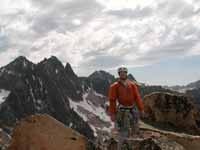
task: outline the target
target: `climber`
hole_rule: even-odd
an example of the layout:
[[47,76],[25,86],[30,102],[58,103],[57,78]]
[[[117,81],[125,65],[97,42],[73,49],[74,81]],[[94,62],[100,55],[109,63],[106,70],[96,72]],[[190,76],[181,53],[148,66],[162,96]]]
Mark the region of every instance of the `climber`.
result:
[[[119,67],[118,70],[119,79],[115,82],[110,85],[109,90],[109,106],[108,111],[111,118],[111,120],[115,122],[115,128],[117,129],[118,133],[118,150],[121,150],[122,145],[125,139],[139,132],[139,125],[138,127],[139,116],[144,118],[144,108],[143,103],[140,97],[136,83],[133,82],[127,79],[127,75],[128,69],[124,67]],[[134,103],[135,104],[139,110],[140,114],[137,113]]]

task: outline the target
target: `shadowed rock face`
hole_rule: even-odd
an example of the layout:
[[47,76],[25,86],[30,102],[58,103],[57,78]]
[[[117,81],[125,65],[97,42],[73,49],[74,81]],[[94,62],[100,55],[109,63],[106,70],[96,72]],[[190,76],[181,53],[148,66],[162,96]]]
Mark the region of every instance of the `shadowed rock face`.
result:
[[14,130],[12,135],[12,139],[8,148],[8,150],[26,150],[30,149],[37,150],[70,150],[68,149],[75,150],[84,150],[88,149],[88,143],[89,143],[86,138],[74,130],[70,128],[65,127],[62,123],[56,120],[48,115],[42,115],[36,114],[38,115],[29,116],[25,118],[19,122]]
[[147,95],[144,99],[145,111],[147,114],[149,119],[154,122],[159,123],[165,124],[169,124],[173,126],[186,131],[187,132],[195,134],[199,134],[200,129],[199,131],[198,123],[200,119],[199,114],[192,100],[188,97],[184,96],[180,96],[167,93],[160,93],[156,92],[158,93],[154,93]]
[[0,89],[12,90],[13,89],[17,88],[21,88],[25,87],[25,85],[23,81],[24,78],[34,70],[35,66],[36,65],[26,59],[25,57],[21,56],[20,56],[13,61],[9,63],[9,64],[5,66],[0,68]]
[[14,125],[16,121],[24,117],[37,113],[46,113],[52,116],[63,123],[68,126],[71,124],[71,127],[75,129],[89,138],[93,139],[93,132],[89,125],[76,113],[70,108],[69,102],[69,98],[79,101],[82,100],[82,93],[83,93],[79,80],[73,72],[72,73],[68,64],[66,70],[62,64],[56,57],[52,56],[51,58],[45,59],[36,65],[30,62],[22,56],[18,58],[6,66],[0,69],[0,87],[11,91],[6,99],[0,106],[0,124],[6,124],[10,126]]
[[200,87],[196,88],[190,90],[187,90],[185,94],[189,96],[193,97],[194,101],[194,102],[200,111]]

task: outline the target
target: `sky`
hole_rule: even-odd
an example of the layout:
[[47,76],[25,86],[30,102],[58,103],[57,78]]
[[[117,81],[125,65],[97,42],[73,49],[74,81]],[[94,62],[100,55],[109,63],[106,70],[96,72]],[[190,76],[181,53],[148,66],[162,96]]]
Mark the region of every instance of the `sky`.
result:
[[36,63],[53,55],[64,63],[69,62],[78,76],[87,76],[97,70],[105,70],[117,76],[116,69],[120,66],[127,66],[129,70],[138,81],[154,85],[184,85],[200,79],[200,71],[199,67],[200,61],[200,0],[52,0],[1,0],[0,10],[0,66],[4,66],[17,57],[23,55],[33,62]]

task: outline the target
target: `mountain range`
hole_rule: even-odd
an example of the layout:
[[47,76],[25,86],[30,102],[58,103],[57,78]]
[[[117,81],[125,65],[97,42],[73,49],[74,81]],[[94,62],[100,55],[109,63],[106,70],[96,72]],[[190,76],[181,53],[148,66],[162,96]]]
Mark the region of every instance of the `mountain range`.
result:
[[[87,77],[80,77],[75,74],[70,64],[68,63],[64,66],[58,58],[54,56],[47,58],[36,64],[30,61],[25,56],[19,56],[7,65],[0,68],[0,127],[7,132],[10,133],[15,125],[20,119],[32,114],[40,113],[52,116],[66,125],[78,131],[82,134],[91,139],[98,135],[105,135],[110,131],[113,125],[105,110],[105,106],[108,102],[108,93],[109,85],[117,80],[113,75],[103,70],[95,71]],[[156,86],[146,85],[137,81],[132,74],[128,74],[128,78],[137,84],[142,98],[147,94],[154,92],[158,92],[179,93],[173,89],[160,86]],[[196,85],[195,82],[189,86],[192,87]]]
[[164,86],[164,88],[174,91],[178,92],[191,97],[193,98],[195,103],[196,103],[199,110],[200,110],[200,80],[197,81],[193,82],[192,82],[186,85],[182,86],[176,85],[178,86]]

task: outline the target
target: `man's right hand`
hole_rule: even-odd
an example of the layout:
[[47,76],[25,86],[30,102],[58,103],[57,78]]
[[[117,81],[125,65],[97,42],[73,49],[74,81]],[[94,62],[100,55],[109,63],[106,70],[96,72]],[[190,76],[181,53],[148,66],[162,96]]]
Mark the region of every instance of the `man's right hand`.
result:
[[115,114],[110,114],[110,117],[113,122],[115,121]]

